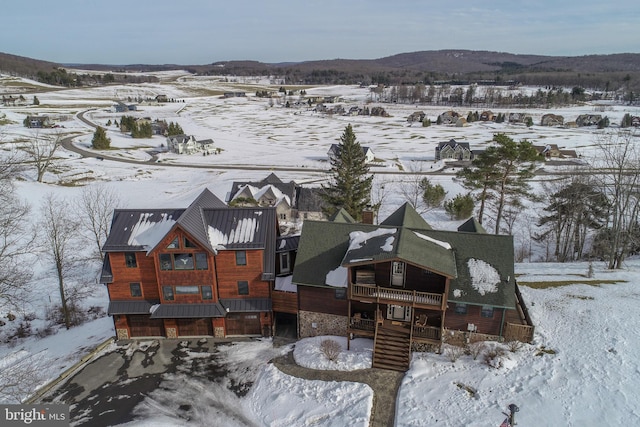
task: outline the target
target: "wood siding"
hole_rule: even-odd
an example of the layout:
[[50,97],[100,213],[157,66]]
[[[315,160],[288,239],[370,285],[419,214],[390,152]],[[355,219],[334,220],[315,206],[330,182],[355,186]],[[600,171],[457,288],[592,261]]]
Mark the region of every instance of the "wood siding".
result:
[[464,332],[468,330],[468,324],[474,324],[477,328],[477,333],[500,336],[501,330],[501,326],[504,309],[494,308],[493,317],[489,318],[481,316],[481,306],[467,305],[467,315],[455,314],[455,303],[450,303],[445,315],[445,328],[453,330],[459,330]]
[[[437,293],[444,293],[446,278],[435,273],[428,272],[421,268],[409,264],[405,264],[405,280],[403,289]],[[375,281],[378,286],[387,287],[391,287],[391,262],[374,264],[375,272]]]
[[277,291],[273,290],[272,293],[272,310],[275,312],[281,312],[286,313],[297,314],[298,310],[298,294],[291,292]]
[[[270,298],[270,282],[261,280],[263,265],[263,250],[246,251],[246,265],[236,265],[235,251],[219,251],[215,259],[215,265],[217,270],[219,298]],[[249,285],[249,295],[238,295],[238,281],[247,281]]]
[[[109,253],[109,255],[114,281],[108,285],[108,289],[110,300],[127,300],[144,299],[151,300],[160,299],[156,276],[155,263],[153,257],[147,257],[145,253],[141,252],[135,253],[137,265],[136,267],[127,267],[125,261],[125,252],[120,253]],[[130,283],[141,283],[142,297],[132,297],[130,290]]]
[[335,290],[339,288],[322,288],[298,285],[299,305],[299,309],[302,311],[307,311],[321,313],[325,313],[344,316],[347,316],[348,312],[348,303],[346,298],[343,300],[335,298]]

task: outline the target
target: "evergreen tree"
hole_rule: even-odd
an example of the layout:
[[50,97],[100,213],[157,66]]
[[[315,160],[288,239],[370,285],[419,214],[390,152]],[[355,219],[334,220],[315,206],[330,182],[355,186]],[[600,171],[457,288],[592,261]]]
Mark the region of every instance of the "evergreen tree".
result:
[[534,175],[535,163],[539,158],[538,154],[529,141],[525,140],[517,142],[504,134],[496,134],[493,139],[496,144],[477,156],[472,162],[471,168],[464,168],[458,175],[463,181],[463,187],[475,190],[481,190],[479,197],[481,204],[478,220],[481,224],[486,202],[492,202],[496,211],[495,228],[495,234],[499,233],[506,203],[509,198],[519,197],[534,199],[528,180]]
[[468,218],[472,215],[474,207],[474,203],[473,196],[469,193],[465,195],[456,195],[454,199],[448,200],[444,205],[445,210],[449,215],[452,219],[459,220],[463,219]]
[[92,141],[92,148],[97,149],[109,149],[110,147],[111,140],[107,137],[105,129],[99,126],[95,130]]
[[340,208],[344,208],[354,219],[360,220],[364,209],[371,203],[371,192],[373,176],[369,174],[369,167],[366,162],[365,154],[361,146],[357,141],[350,123],[345,129],[341,137],[336,154],[330,158],[331,169],[330,174],[332,175],[328,183],[322,186],[323,190],[322,197],[329,206],[325,209],[325,213],[330,215]]
[[38,96],[34,96],[33,99],[33,103],[31,104],[36,105],[40,105],[40,102],[38,98],[36,97]]
[[422,191],[422,198],[425,205],[428,209],[436,208],[441,206],[444,199],[446,195],[446,192],[443,187],[439,184],[434,185],[430,182],[428,178],[423,178],[420,183],[420,187]]

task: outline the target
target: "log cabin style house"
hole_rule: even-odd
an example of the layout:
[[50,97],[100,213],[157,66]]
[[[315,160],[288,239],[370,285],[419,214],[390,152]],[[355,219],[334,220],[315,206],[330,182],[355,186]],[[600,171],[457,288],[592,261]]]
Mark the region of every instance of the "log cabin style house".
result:
[[471,219],[454,231],[434,231],[409,204],[405,204],[379,225],[356,223],[343,213],[334,221],[306,221],[303,226],[292,282],[297,285],[299,336],[334,335],[374,338],[373,366],[404,371],[408,368],[412,349],[438,347],[449,336],[467,339],[472,333],[485,339],[532,340],[533,328],[515,281],[513,243],[511,236],[486,234],[479,223]]
[[108,311],[113,318],[117,338],[207,336],[223,337],[236,336],[270,336],[272,325],[271,291],[275,277],[275,252],[278,224],[274,208],[230,208],[208,190],[204,190],[186,209],[118,209],[114,211],[110,233],[103,247],[105,257],[101,280],[107,286],[110,301]]

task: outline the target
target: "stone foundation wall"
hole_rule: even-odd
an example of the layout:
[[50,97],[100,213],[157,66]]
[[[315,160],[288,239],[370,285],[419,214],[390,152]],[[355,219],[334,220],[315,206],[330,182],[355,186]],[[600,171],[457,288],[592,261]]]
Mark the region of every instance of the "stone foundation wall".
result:
[[117,339],[120,340],[124,340],[129,339],[129,334],[127,329],[121,328],[123,329],[117,328],[116,331]]
[[326,335],[347,336],[347,331],[348,320],[347,316],[342,316],[329,314],[304,311],[299,311],[298,315],[299,325],[299,330],[300,338]]

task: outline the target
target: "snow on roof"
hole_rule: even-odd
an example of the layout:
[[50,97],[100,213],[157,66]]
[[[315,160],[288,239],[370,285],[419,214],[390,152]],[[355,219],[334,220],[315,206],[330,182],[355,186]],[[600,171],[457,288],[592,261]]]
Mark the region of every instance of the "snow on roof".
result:
[[244,218],[239,220],[235,226],[228,235],[210,225],[208,227],[208,235],[211,246],[215,249],[225,249],[225,245],[231,244],[246,243],[252,242],[256,235],[258,224],[257,218]]
[[326,275],[325,280],[325,284],[330,286],[341,287],[347,287],[348,282],[347,277],[348,279],[348,269],[344,267],[340,266],[335,269],[330,271]]
[[[350,244],[348,250],[352,250],[356,249],[361,248],[363,243],[364,243],[369,239],[374,237],[381,236],[387,234],[395,234],[397,230],[396,228],[379,228],[370,232],[354,231],[349,234],[350,238]],[[394,241],[392,239],[390,242],[388,238],[385,244],[381,248],[386,251],[390,251],[389,245]]]
[[149,221],[149,217],[153,214],[149,213],[143,213],[140,217],[137,223],[132,228],[128,243],[131,246],[142,246],[149,250],[155,247],[166,235],[176,222],[174,219],[167,214],[162,214],[162,219],[158,222]]
[[381,247],[382,250],[386,252],[391,252],[393,249],[393,243],[395,239],[395,237],[393,236],[391,236],[387,238],[384,245],[382,246]]
[[297,285],[292,284],[292,275],[289,275],[281,277],[275,277],[275,290],[282,291],[293,292],[297,292]]
[[286,195],[275,186],[270,184],[263,186],[259,188],[249,184],[245,184],[239,188],[233,198],[238,197],[246,188],[251,192],[252,198],[258,201],[270,190],[276,199],[278,205],[284,199],[290,206],[291,202],[290,197]]
[[284,239],[283,238],[280,242],[279,248],[277,249],[281,249],[280,250],[285,248],[286,246],[287,241]]
[[415,235],[418,236],[418,237],[436,244],[446,249],[450,250],[452,249],[451,245],[447,242],[444,242],[430,237],[420,233],[414,231]]
[[484,261],[471,258],[467,263],[471,279],[471,285],[480,295],[484,295],[487,293],[493,293],[497,292],[499,283],[502,281],[497,270],[492,266]]

